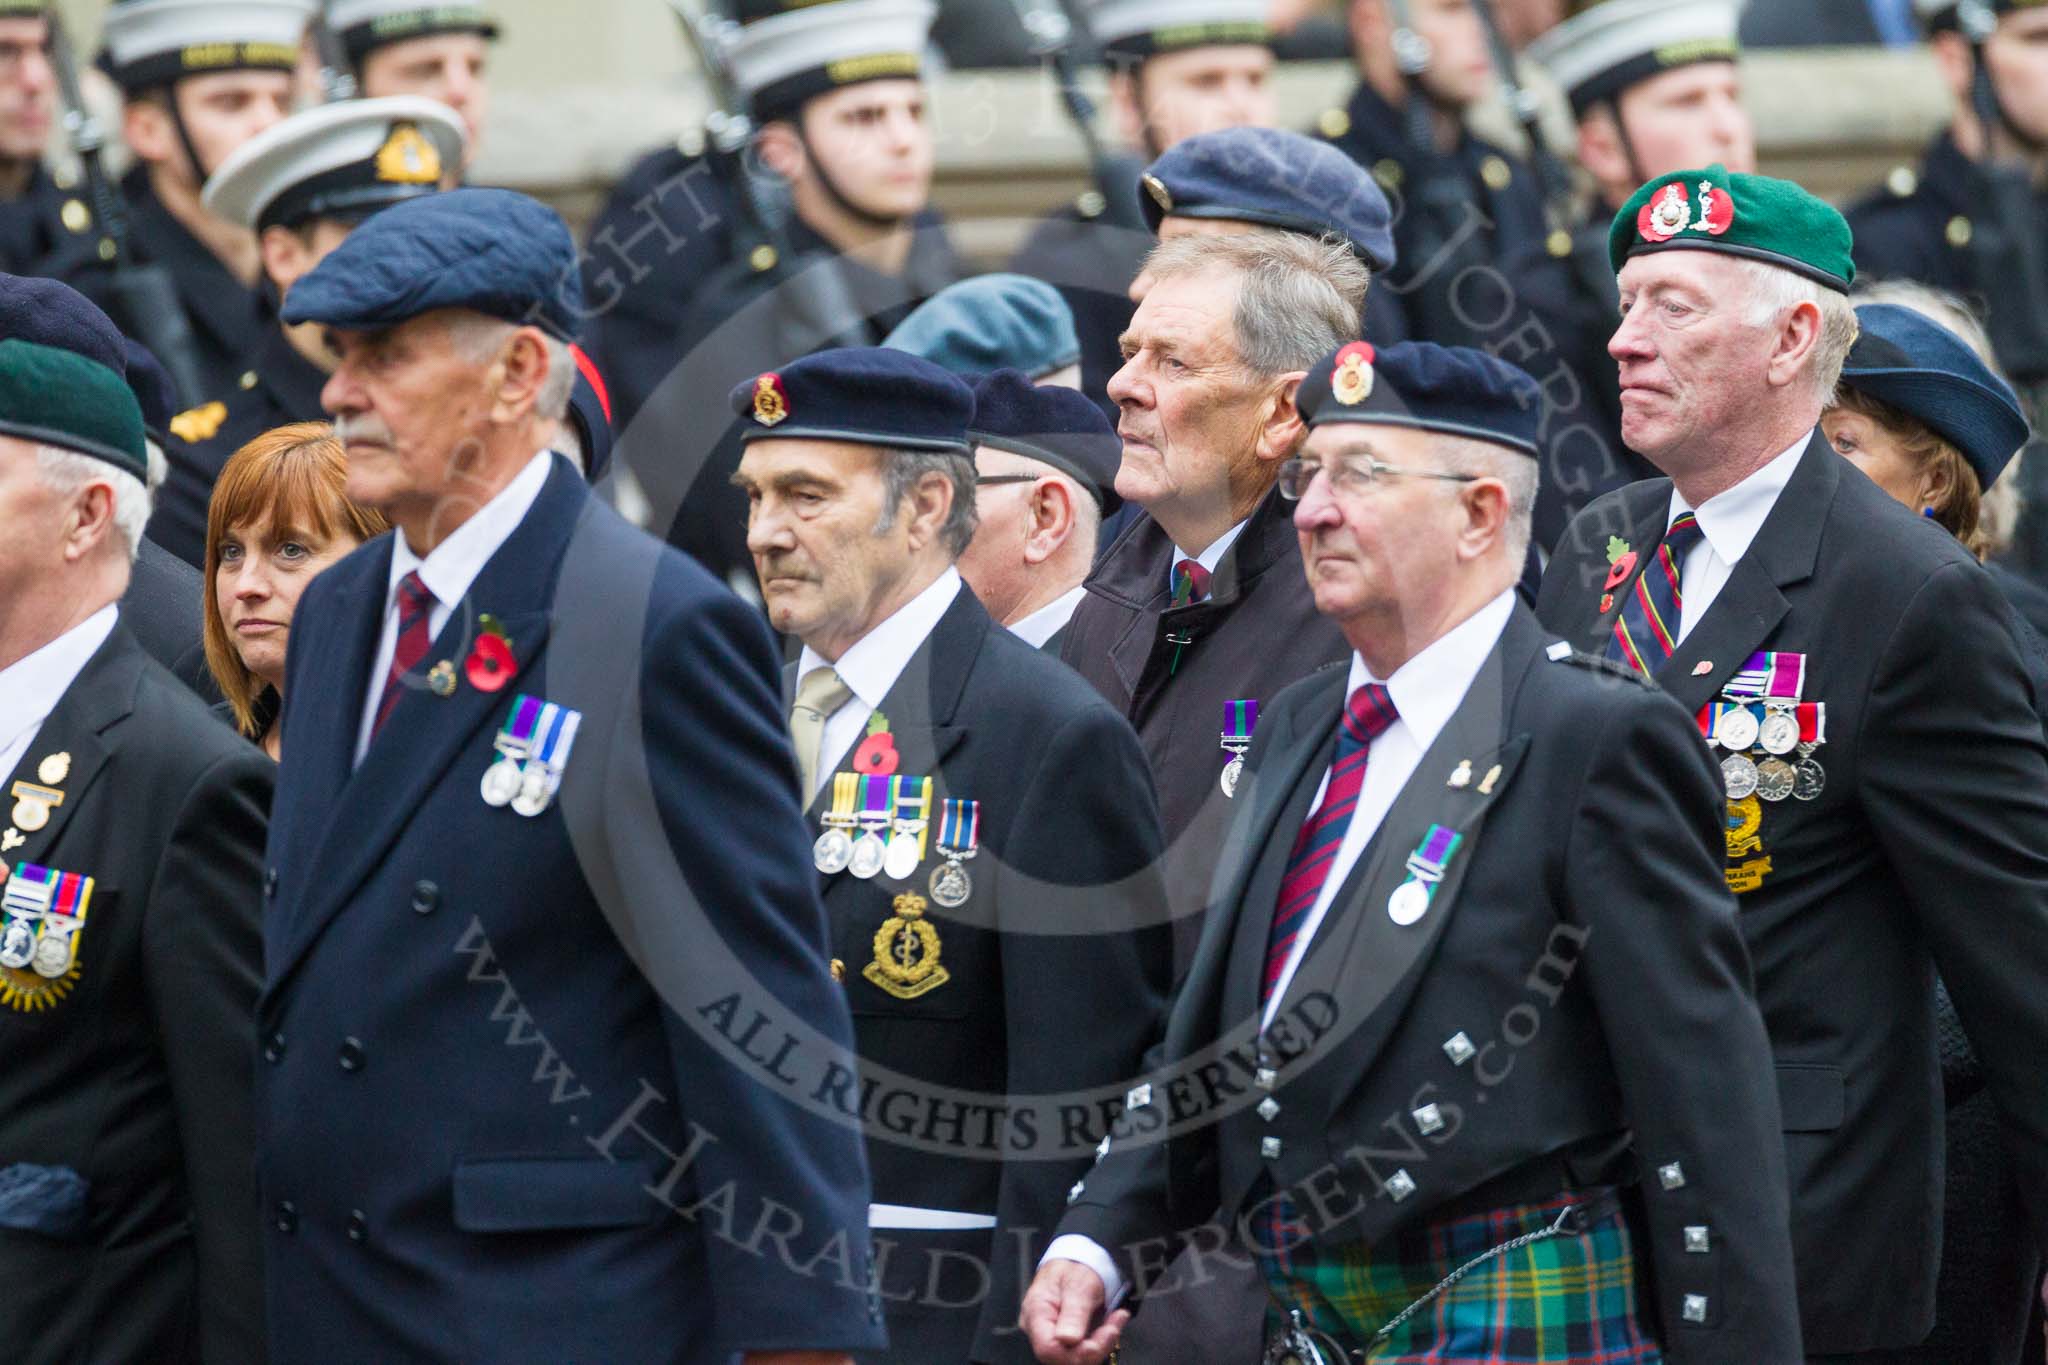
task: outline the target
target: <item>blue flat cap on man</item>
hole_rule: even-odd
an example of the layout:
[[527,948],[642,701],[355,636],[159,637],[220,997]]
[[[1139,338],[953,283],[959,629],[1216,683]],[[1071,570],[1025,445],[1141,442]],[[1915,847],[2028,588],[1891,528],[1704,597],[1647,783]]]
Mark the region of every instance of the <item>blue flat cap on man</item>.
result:
[[1236,127],[1197,135],[1181,142],[1153,161],[1141,178],[1141,209],[1155,234],[1167,216],[1240,221],[1343,240],[1374,270],[1388,270],[1396,260],[1390,204],[1369,173],[1347,154],[1331,145],[1290,131],[1256,127]]
[[315,322],[352,331],[380,331],[437,309],[460,308],[539,328],[566,342],[573,340],[582,322],[582,295],[576,248],[566,225],[554,210],[526,195],[499,189],[458,189],[399,203],[372,216],[290,290],[280,316],[287,323]]
[[975,444],[1009,451],[1051,465],[1075,480],[1094,498],[1105,517],[1123,505],[1113,486],[1122,457],[1122,442],[1098,406],[1076,389],[1035,385],[1019,370],[1000,370],[983,378],[974,389],[976,407],[968,434]]
[[730,395],[731,410],[745,421],[741,440],[804,439],[861,443],[904,449],[943,451],[971,455],[968,427],[975,411],[974,393],[963,381],[922,357],[886,348],[838,348],[814,353],[777,371],[763,373],[736,386]]
[[1957,448],[1988,490],[2029,436],[2028,422],[2011,387],[1987,366],[1960,336],[1912,309],[1894,304],[1865,304],[1855,309],[1861,331],[1842,369],[1841,385],[1884,403],[1918,420]]
[[982,376],[1001,369],[1016,369],[1034,381],[1080,362],[1081,350],[1071,309],[1053,286],[1029,276],[999,273],[972,277],[944,288],[909,314],[884,340],[884,346],[921,356],[960,376]]
[[1541,392],[1535,381],[1522,370],[1476,349],[1407,341],[1380,348],[1359,340],[1340,347],[1312,368],[1298,389],[1297,404],[1305,424],[1312,428],[1336,422],[1413,427],[1499,444],[1536,459],[1540,453]]
[[52,279],[0,274],[0,336],[73,351],[120,374],[125,371],[126,343],[119,329],[101,309],[72,287]]

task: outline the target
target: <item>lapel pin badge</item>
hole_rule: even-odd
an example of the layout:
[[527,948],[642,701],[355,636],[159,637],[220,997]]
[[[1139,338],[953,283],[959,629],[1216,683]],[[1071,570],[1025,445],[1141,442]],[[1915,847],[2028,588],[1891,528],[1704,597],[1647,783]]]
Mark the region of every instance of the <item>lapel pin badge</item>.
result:
[[46,756],[39,762],[38,777],[41,783],[51,786],[60,786],[67,780],[71,765],[71,757],[68,751],[61,751]]
[[1713,670],[1713,663],[1709,660],[1702,660],[1692,669],[1692,676],[1701,677],[1709,675]]

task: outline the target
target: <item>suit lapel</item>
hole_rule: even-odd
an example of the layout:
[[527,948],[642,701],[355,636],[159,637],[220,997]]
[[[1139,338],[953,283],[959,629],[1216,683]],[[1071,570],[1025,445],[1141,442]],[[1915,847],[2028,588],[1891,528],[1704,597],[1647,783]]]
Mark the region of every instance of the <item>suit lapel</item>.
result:
[[[1499,642],[1380,825],[1369,861],[1348,883],[1289,986],[1281,1007],[1316,991],[1333,995],[1356,1028],[1348,1033],[1344,1055],[1368,1068],[1396,1024],[1457,908],[1459,891],[1481,838],[1486,815],[1511,786],[1530,738],[1506,733],[1506,719],[1522,680],[1540,653],[1544,636],[1527,610],[1518,604]],[[1462,841],[1419,922],[1405,926],[1395,924],[1388,914],[1388,901],[1409,875],[1406,861],[1435,824],[1462,834]],[[1468,778],[1454,786],[1451,776],[1469,760]]]
[[[280,980],[369,876],[481,727],[499,721],[535,672],[549,632],[552,588],[562,555],[588,497],[579,478],[559,458],[529,514],[484,565],[464,599],[453,607],[418,674],[422,680],[435,664],[449,662],[461,680],[454,695],[442,699],[420,684],[402,695],[356,770],[346,778],[332,804],[338,815],[325,824],[275,971]],[[508,635],[517,672],[494,692],[468,684],[463,666],[477,635],[476,619],[485,612],[496,616]],[[357,684],[357,705],[324,728],[343,733],[343,764],[352,756],[361,704],[369,683]],[[361,651],[360,635],[349,643],[349,652]],[[364,660],[355,676],[364,678],[371,663]]]
[[1596,611],[1571,642],[1582,652],[1604,656],[1627,597],[1632,594],[1643,571],[1654,561],[1668,526],[1671,485],[1668,480],[1654,480],[1631,489],[1627,505],[1631,522],[1627,545],[1637,557],[1633,571],[1612,587],[1603,586],[1611,575],[1612,562],[1606,546],[1598,547],[1593,567],[1601,571],[1601,581],[1591,585],[1602,590],[1596,596]]
[[[109,756],[100,734],[133,710],[141,647],[118,621],[111,635],[92,656],[39,729],[34,741],[10,776],[5,794],[8,821],[0,825],[0,865],[11,868],[25,862],[43,864]],[[93,875],[93,867],[81,866],[62,869]],[[44,817],[38,828],[30,829],[40,813]]]

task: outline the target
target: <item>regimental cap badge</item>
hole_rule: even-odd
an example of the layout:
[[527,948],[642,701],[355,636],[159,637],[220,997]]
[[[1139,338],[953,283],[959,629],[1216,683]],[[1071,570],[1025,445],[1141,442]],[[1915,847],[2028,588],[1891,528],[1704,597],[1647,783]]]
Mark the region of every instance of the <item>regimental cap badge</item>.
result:
[[760,375],[756,381],[753,408],[753,414],[757,422],[766,427],[773,427],[786,420],[790,413],[786,391],[779,375],[771,372]]
[[1373,348],[1368,342],[1353,342],[1338,351],[1331,381],[1333,398],[1347,406],[1355,406],[1370,396],[1374,388]]
[[379,183],[437,185],[444,178],[441,158],[435,145],[410,122],[395,123],[388,138],[376,155],[375,170]]
[[1684,184],[1678,181],[1669,182],[1639,210],[1637,220],[1638,234],[1648,242],[1663,243],[1683,233],[1696,233],[1719,237],[1729,230],[1735,219],[1734,204],[1727,190],[1704,179],[1698,183],[1699,203],[1694,205]]
[[1171,192],[1164,182],[1155,175],[1147,173],[1140,178],[1145,189],[1162,213],[1171,214],[1174,209],[1174,200]]

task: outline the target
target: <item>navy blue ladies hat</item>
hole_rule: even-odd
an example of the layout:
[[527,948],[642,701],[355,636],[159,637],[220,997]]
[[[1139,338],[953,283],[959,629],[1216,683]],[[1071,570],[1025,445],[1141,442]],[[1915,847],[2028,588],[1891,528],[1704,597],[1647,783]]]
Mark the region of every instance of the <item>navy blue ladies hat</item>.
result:
[[1317,237],[1332,236],[1346,242],[1373,270],[1386,271],[1396,262],[1390,203],[1371,175],[1350,156],[1329,144],[1281,128],[1237,127],[1201,134],[1184,140],[1156,159],[1141,176],[1140,204],[1148,224],[1156,235],[1166,215],[1249,222]]
[[1023,373],[1013,369],[988,374],[974,387],[975,410],[968,434],[975,444],[1001,449],[1049,464],[1080,483],[1094,498],[1105,517],[1123,505],[1113,486],[1122,457],[1122,442],[1097,404],[1076,389],[1035,385]]
[[465,188],[414,198],[378,212],[361,225],[288,292],[280,315],[286,323],[315,322],[348,330],[371,331],[392,327],[439,308],[467,309],[523,325],[534,325],[565,341],[573,341],[582,319],[583,301],[576,247],[564,222],[554,210],[524,194],[502,189]]
[[733,412],[744,420],[741,440],[747,444],[760,439],[815,439],[972,455],[967,429],[974,414],[975,394],[964,382],[936,364],[906,352],[876,347],[827,349],[805,357],[777,371],[763,373],[734,387],[729,400]]
[[1080,346],[1071,309],[1053,286],[1032,277],[999,273],[973,277],[949,285],[918,306],[885,339],[882,345],[919,355],[956,374],[972,378],[1005,368],[1015,368],[1035,379],[1080,362]]
[[1960,336],[1914,310],[1896,304],[1864,304],[1855,309],[1861,331],[1842,370],[1841,385],[1885,403],[1918,420],[1956,447],[1988,490],[2029,436],[2028,424],[2012,388],[1986,365]]
[[1535,380],[1518,368],[1476,349],[1407,341],[1378,349],[1361,340],[1338,348],[1312,368],[1298,389],[1296,404],[1309,428],[1338,422],[1412,427],[1495,443],[1532,457],[1540,457],[1541,391]]
[[17,339],[76,352],[119,374],[125,373],[126,343],[119,329],[99,307],[68,285],[52,279],[0,274],[0,339]]

